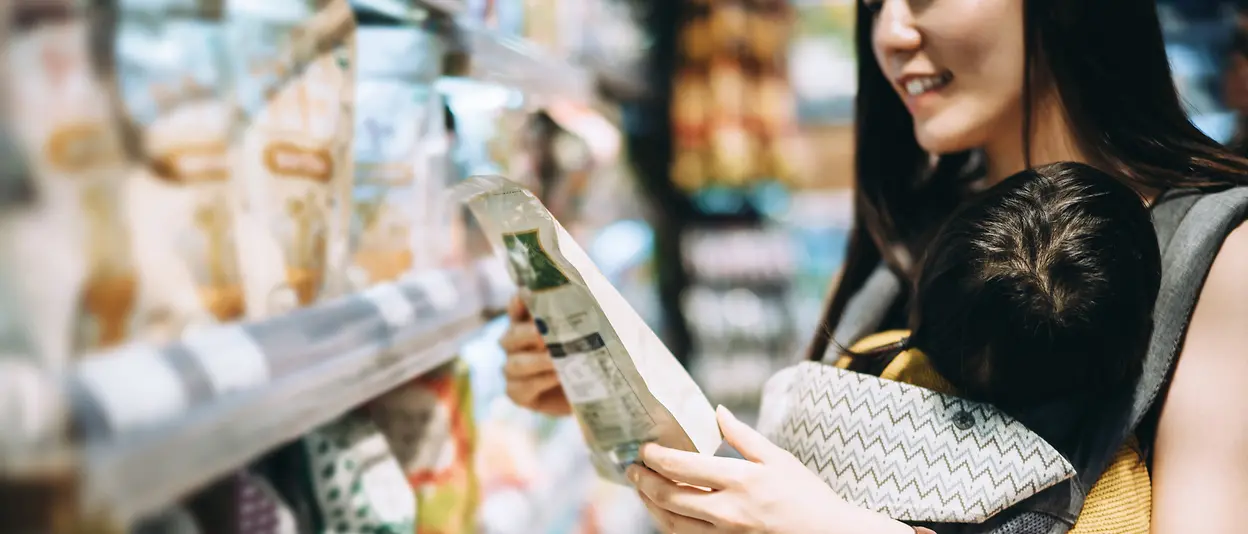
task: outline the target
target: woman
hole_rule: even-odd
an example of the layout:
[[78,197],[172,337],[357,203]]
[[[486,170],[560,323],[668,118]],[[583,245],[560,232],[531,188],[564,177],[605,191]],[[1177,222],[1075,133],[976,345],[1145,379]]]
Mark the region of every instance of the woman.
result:
[[[1026,167],[1062,160],[1086,162],[1122,177],[1151,202],[1167,192],[1186,188],[1217,189],[1248,183],[1248,161],[1228,154],[1189,123],[1175,94],[1153,1],[1121,0],[864,0],[858,15],[859,91],[857,103],[857,156],[856,224],[841,282],[827,309],[824,331],[811,345],[814,358],[825,354],[833,329],[842,330],[860,318],[849,312],[882,261],[902,280],[939,220],[955,206],[968,188],[990,184]],[[1248,358],[1239,357],[1248,340],[1248,224],[1226,235],[1210,268],[1185,274],[1204,284],[1180,344],[1181,353],[1149,435],[1154,502],[1152,528],[1156,533],[1233,532],[1240,530],[1239,507],[1248,497],[1248,419],[1238,413],[1248,402]],[[726,437],[746,459],[707,458],[650,445],[642,450],[645,467],[633,469],[639,490],[661,528],[671,533],[728,532],[910,533],[912,527],[843,502],[789,454],[722,411],[719,417]],[[551,414],[570,411],[538,336],[519,304],[512,309],[515,324],[502,343],[510,356],[505,369],[510,397],[522,405]],[[905,299],[897,298],[879,327],[898,326]],[[676,485],[674,480],[718,490],[703,492]],[[942,155],[929,169],[929,153]]]

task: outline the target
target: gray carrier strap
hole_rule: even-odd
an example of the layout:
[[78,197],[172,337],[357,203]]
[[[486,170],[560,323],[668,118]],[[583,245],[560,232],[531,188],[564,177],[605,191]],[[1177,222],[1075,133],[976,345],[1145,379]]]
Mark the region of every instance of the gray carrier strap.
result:
[[1127,432],[1134,431],[1149,413],[1165,386],[1183,342],[1191,316],[1213,261],[1227,235],[1248,218],[1248,187],[1239,187],[1212,194],[1180,193],[1174,198],[1165,199],[1154,208],[1153,215],[1162,252],[1163,278],[1154,311],[1155,325],[1141,381],[1137,387],[1129,417]]
[[840,353],[838,346],[849,347],[858,340],[877,331],[892,305],[901,293],[901,285],[895,274],[882,263],[868,278],[860,290],[848,302],[842,319],[834,330],[832,338],[835,343],[830,344],[823,357],[824,361],[830,363],[836,360]]

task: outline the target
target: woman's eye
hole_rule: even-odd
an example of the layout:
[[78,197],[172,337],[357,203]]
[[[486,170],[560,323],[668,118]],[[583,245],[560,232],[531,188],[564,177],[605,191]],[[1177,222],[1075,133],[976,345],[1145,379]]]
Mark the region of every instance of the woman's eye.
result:
[[874,15],[878,15],[881,10],[883,6],[884,0],[863,0],[863,6],[870,14]]

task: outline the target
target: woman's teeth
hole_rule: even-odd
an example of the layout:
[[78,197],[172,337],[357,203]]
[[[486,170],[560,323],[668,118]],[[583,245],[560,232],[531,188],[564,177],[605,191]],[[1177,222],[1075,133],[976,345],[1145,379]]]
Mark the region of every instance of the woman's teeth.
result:
[[950,82],[952,75],[947,73],[936,76],[929,76],[910,78],[904,85],[904,89],[909,96],[918,96],[927,92],[941,88]]

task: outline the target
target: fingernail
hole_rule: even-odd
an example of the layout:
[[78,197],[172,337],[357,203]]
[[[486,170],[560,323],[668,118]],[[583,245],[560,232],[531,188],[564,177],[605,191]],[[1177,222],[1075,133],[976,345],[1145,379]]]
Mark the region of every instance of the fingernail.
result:
[[736,420],[735,415],[727,408],[721,404],[717,406],[717,412],[718,414],[731,420]]
[[640,472],[638,467],[634,466],[629,466],[626,470],[626,475],[629,480],[634,483],[637,483],[640,477]]

